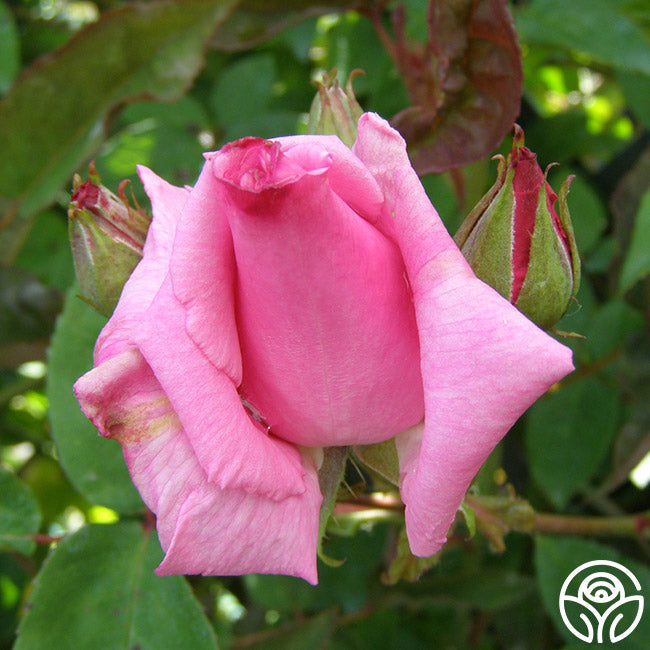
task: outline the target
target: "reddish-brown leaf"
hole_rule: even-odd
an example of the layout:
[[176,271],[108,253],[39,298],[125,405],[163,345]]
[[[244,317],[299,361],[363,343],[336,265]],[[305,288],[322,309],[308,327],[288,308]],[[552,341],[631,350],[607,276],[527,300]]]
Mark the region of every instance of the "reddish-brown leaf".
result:
[[419,174],[436,173],[463,166],[489,155],[499,144],[511,127],[519,112],[523,81],[521,54],[513,21],[505,0],[430,0],[428,15],[428,41],[424,45],[407,41],[404,35],[404,12],[398,9],[393,15],[396,38],[392,52],[406,84],[413,105],[397,114],[392,121],[407,141],[414,166]]

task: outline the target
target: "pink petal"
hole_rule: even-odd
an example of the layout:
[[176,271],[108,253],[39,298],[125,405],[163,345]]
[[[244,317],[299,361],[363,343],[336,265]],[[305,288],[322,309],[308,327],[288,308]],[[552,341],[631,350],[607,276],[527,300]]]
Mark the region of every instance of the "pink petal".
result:
[[[213,176],[211,162],[207,162],[203,169],[179,220],[169,269],[175,299],[183,307],[185,314],[182,318],[187,336],[214,367],[223,371],[237,386],[241,381],[241,359],[234,307],[235,263],[232,248],[232,241],[224,211],[221,186]],[[211,159],[215,154],[207,154],[206,158]]]
[[305,493],[277,502],[239,491],[221,490],[210,484],[205,484],[190,495],[183,503],[173,538],[164,561],[156,571],[160,575],[183,573],[201,573],[205,575],[238,575],[252,573],[276,573],[301,577],[313,584],[317,583],[316,558],[319,512],[322,499],[315,467],[306,467]]
[[251,418],[240,399],[236,386],[228,375],[212,363],[190,336],[185,327],[186,311],[176,298],[172,288],[172,280],[168,277],[142,319],[140,327],[133,335],[138,346],[169,399],[182,424],[190,444],[209,481],[223,489],[237,489],[260,494],[272,499],[281,499],[305,492],[304,473],[297,448],[268,434],[265,428]]
[[189,196],[188,189],[172,186],[145,167],[139,165],[138,172],[152,203],[154,217],[148,233],[144,248],[144,256],[124,286],[120,300],[110,320],[98,338],[95,349],[95,364],[131,346],[130,332],[139,326],[140,318],[152,300],[167,274],[170,255],[179,214]]
[[[304,446],[327,446],[376,442],[387,439],[422,419],[423,409],[417,329],[401,257],[395,245],[342,200],[340,194],[372,197],[363,207],[375,206],[375,217],[379,217],[378,186],[352,153],[336,139],[304,137],[299,144],[282,139],[271,144],[247,139],[240,147],[225,148],[213,158],[215,174],[222,182],[221,199],[232,234],[237,273],[237,321],[243,359],[242,395],[252,404],[277,436]],[[337,159],[331,185],[328,170],[321,166],[331,160]],[[342,168],[360,171],[344,181]],[[244,147],[250,167],[242,168],[241,158]],[[323,149],[323,142],[336,148],[336,156]]]
[[[208,481],[162,388],[139,352],[132,348],[105,362],[81,378],[76,384],[76,392],[85,412],[105,436],[115,438],[123,447],[126,461],[134,481],[148,507],[156,513],[159,538],[167,556],[157,571],[161,576],[176,573],[202,573],[206,575],[233,575],[256,572],[295,575],[316,584],[316,555],[319,513],[321,498],[316,471],[312,459],[306,454],[302,460],[306,488],[302,494],[278,501],[236,490],[222,490]],[[279,475],[283,470],[276,465]]]
[[373,114],[365,114],[359,121],[359,135],[354,151],[368,167],[381,186],[387,199],[385,222],[393,232],[402,254],[412,289],[420,338],[422,372],[425,396],[425,419],[422,433],[416,428],[397,438],[402,480],[401,491],[406,507],[407,532],[412,551],[419,556],[430,556],[443,545],[457,509],[475,473],[497,443],[525,410],[554,383],[572,370],[571,351],[544,333],[493,290],[476,278],[445,229],[410,165],[403,140],[385,121]]
[[308,138],[302,135],[284,137],[276,139],[282,146],[282,150],[287,157],[303,161],[312,151],[321,149],[328,152],[329,161],[327,171],[327,180],[332,190],[353,210],[372,223],[379,218],[384,198],[383,193],[376,181],[365,166],[356,156],[352,155],[349,148],[336,136],[323,136],[313,135]]

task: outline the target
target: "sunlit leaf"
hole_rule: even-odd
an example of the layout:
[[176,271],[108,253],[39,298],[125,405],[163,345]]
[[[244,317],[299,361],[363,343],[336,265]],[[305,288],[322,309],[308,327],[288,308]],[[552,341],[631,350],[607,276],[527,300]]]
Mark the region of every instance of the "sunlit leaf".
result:
[[625,14],[621,3],[607,0],[532,0],[523,5],[516,13],[517,28],[523,40],[528,43],[539,43],[555,46],[565,51],[585,53],[600,63],[634,72],[650,73],[650,44],[642,29]]
[[[204,47],[217,24],[225,19],[237,0],[188,0],[182,1],[159,0],[154,2],[126,5],[102,15],[99,21],[85,28],[63,47],[33,65],[0,103],[0,147],[4,160],[11,160],[11,164],[2,166],[0,176],[0,205],[6,205],[6,214],[0,226],[5,229],[0,238],[0,257],[14,256],[23,234],[23,222],[48,203],[80,162],[94,151],[103,138],[103,126],[112,109],[131,98],[144,97],[168,100],[178,97],[188,86],[202,64]],[[7,229],[13,219],[17,223]]]
[[36,499],[30,489],[21,482],[19,478],[10,471],[0,467],[0,550],[16,550],[25,554],[32,554],[35,549],[35,542],[28,535],[37,532],[41,522],[41,516]]

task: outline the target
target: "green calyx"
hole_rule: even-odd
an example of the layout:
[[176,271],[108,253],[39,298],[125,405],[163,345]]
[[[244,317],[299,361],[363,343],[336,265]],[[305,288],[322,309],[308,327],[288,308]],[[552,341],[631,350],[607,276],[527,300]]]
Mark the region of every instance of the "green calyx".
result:
[[151,219],[137,204],[135,208],[131,206],[124,192],[124,183],[120,184],[117,196],[101,184],[99,176],[91,163],[88,181],[83,182],[79,176],[75,176],[72,195],[68,211],[69,235],[75,269],[82,297],[101,313],[109,317],[115,309],[123,287],[141,258],[144,243]]
[[363,111],[356,99],[352,86],[352,82],[355,77],[364,72],[360,70],[352,70],[344,88],[340,85],[336,76],[337,72],[335,67],[329,74],[324,74],[322,82],[317,82],[318,90],[310,109],[307,133],[323,135],[337,135],[345,145],[351,148],[356,140],[357,134],[357,123]]

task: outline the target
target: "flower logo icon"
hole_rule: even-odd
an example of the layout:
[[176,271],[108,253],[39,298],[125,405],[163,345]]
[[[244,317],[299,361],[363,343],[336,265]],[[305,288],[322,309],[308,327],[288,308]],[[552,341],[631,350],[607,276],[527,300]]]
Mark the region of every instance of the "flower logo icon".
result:
[[587,643],[595,642],[601,644],[605,642],[616,643],[631,634],[637,626],[643,613],[644,599],[641,593],[641,586],[635,575],[625,567],[618,563],[606,560],[597,560],[584,563],[571,572],[564,582],[559,597],[559,607],[563,622],[574,636]]

